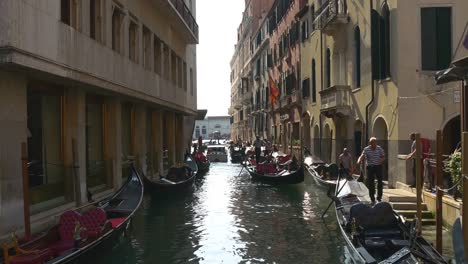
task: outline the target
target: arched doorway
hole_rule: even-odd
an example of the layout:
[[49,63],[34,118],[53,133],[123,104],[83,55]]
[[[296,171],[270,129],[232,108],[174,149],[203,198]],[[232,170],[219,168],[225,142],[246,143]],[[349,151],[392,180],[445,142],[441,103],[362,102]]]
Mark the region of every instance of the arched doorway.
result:
[[457,115],[450,120],[446,123],[443,129],[443,147],[444,145],[443,153],[446,154],[451,154],[457,147],[457,146],[461,140],[461,132],[460,115]]
[[317,124],[314,126],[313,135],[313,140],[314,138],[313,147],[313,152],[315,156],[319,156],[320,152],[320,137],[319,126]]
[[302,125],[302,133],[303,147],[305,147],[310,150],[311,148],[311,142],[310,123],[310,115],[307,113],[306,112],[303,116]]
[[332,134],[331,136],[332,131],[331,130],[329,124],[325,124],[322,136],[322,142],[321,140],[322,146],[322,152],[321,159],[326,162],[329,163],[331,162]]
[[372,135],[377,138],[377,144],[381,146],[384,150],[385,154],[385,160],[383,166],[383,178],[384,180],[388,180],[388,133],[387,124],[385,120],[381,117],[379,117],[374,121],[373,131]]
[[362,131],[363,129],[363,125],[362,121],[358,120],[356,120],[354,124],[354,150],[353,152],[355,157],[357,157],[361,154],[363,147],[363,135]]

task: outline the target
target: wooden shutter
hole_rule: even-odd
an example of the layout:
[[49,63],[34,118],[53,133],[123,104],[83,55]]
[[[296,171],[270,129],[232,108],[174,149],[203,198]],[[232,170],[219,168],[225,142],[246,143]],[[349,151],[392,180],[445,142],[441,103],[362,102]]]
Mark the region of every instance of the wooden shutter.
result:
[[450,7],[443,7],[437,8],[437,12],[436,23],[437,21],[436,30],[437,34],[436,39],[437,47],[437,62],[436,69],[441,70],[446,68],[450,65],[451,61],[452,53],[452,40],[451,11],[452,11]]
[[437,27],[436,17],[437,13],[436,8],[422,8],[421,11],[421,54],[422,70],[437,70],[437,44],[436,31]]
[[380,73],[380,62],[381,64],[380,56],[381,52],[380,51],[380,17],[379,13],[375,10],[372,10],[371,15],[371,43],[372,65],[372,80],[376,80],[381,78]]

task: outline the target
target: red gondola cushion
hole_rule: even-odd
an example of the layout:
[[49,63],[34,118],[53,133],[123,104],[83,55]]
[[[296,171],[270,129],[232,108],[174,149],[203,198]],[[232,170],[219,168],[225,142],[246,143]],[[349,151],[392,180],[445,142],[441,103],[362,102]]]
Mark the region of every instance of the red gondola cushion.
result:
[[104,225],[107,220],[106,214],[104,210],[100,208],[94,208],[85,212],[81,217],[80,221],[82,226],[86,229],[83,235],[85,237],[96,237],[101,235],[102,231]]
[[269,163],[271,164],[258,164],[256,168],[257,168],[257,172],[267,174],[272,174],[276,173],[276,169],[274,165],[274,164]]
[[291,159],[291,156],[289,155],[284,155],[286,156],[282,156],[278,157],[278,163],[282,164],[285,163]]
[[111,222],[112,228],[114,228],[114,229],[120,226],[121,223],[125,221],[125,218],[112,218],[108,220]]
[[69,241],[73,241],[74,230],[77,222],[80,222],[81,218],[80,214],[74,211],[68,211],[64,213],[63,213],[60,218],[59,228],[59,232],[61,240]]
[[45,249],[35,254],[27,254],[23,255],[15,256],[10,259],[10,264],[41,264],[46,261],[52,258],[53,256],[53,252],[49,249]]

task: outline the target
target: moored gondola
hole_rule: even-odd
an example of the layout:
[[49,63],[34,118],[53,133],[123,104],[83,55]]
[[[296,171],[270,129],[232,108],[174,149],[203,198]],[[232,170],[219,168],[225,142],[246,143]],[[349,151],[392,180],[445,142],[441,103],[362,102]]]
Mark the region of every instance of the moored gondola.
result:
[[192,187],[194,183],[198,169],[196,162],[190,157],[186,156],[185,162],[176,166],[171,167],[168,171],[167,175],[158,177],[157,179],[151,179],[147,177],[144,178],[148,190],[154,190],[158,193],[176,192],[182,190]]
[[[131,174],[121,188],[109,198],[78,209],[67,211],[60,216],[59,223],[44,233],[40,234],[30,241],[19,245],[14,235],[12,240],[9,244],[12,250],[3,251],[9,253],[4,255],[5,263],[16,264],[41,264],[45,263],[49,264],[68,263],[77,261],[91,250],[116,240],[124,231],[128,229],[131,219],[142,203],[144,189],[142,181],[136,169],[132,165],[131,170]],[[14,250],[16,255],[10,255]]]
[[343,236],[346,242],[350,257],[353,263],[403,263],[408,264],[415,263],[447,263],[439,253],[422,237],[418,235],[416,221],[410,224],[405,222],[403,217],[399,216],[392,208],[390,204],[386,202],[380,202],[372,206],[367,197],[368,191],[364,184],[355,180],[349,181],[338,181],[335,194],[335,206],[336,216]]
[[204,154],[203,152],[198,152],[193,155],[193,160],[195,161],[198,168],[198,170],[197,174],[200,175],[204,174],[205,173],[209,170],[211,162],[210,164],[210,162]]
[[277,166],[280,168],[278,169],[276,164],[269,163],[265,164],[253,165],[252,163],[244,165],[251,177],[255,181],[259,181],[271,184],[296,184],[300,183],[304,181],[304,166],[302,165],[291,166],[291,164],[283,166]]
[[337,182],[338,176],[338,166],[335,164],[327,164],[320,159],[316,157],[310,156],[306,156],[304,159],[304,166],[305,170],[319,186],[330,188],[330,187],[334,188]]

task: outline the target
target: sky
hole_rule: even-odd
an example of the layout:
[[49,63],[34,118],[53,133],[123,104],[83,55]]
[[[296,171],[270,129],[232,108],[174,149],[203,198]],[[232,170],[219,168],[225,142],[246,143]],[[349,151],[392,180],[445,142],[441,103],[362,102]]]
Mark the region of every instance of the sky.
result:
[[199,44],[197,47],[197,84],[198,94],[197,109],[208,109],[207,116],[216,116],[227,115],[230,104],[230,61],[234,52],[234,46],[237,41],[237,29],[241,21],[245,5],[244,0],[197,0],[196,18],[199,26]]

